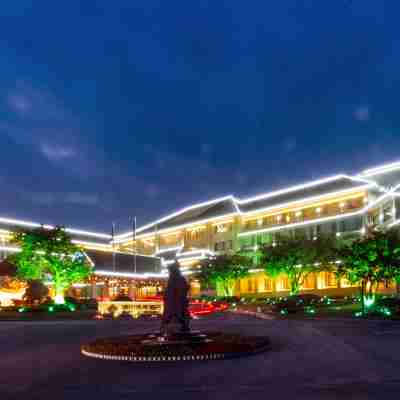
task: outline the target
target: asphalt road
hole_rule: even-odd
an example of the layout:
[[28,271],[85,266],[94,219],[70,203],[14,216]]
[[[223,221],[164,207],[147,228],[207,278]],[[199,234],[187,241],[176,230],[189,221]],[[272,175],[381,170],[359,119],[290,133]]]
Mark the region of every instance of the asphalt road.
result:
[[208,329],[270,336],[272,344],[272,351],[251,357],[229,360],[192,363],[148,365],[95,360],[80,355],[80,345],[96,337],[153,331],[158,328],[158,322],[118,321],[18,322],[0,322],[0,399],[80,400],[153,399],[257,399],[271,397],[275,399],[373,399],[400,398],[400,323],[385,321],[319,321],[263,320],[228,314],[194,322],[193,327],[204,330]]

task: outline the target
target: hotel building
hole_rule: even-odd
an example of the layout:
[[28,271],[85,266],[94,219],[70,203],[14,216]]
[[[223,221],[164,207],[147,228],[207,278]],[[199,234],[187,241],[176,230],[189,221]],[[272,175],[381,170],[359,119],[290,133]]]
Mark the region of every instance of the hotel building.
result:
[[[166,276],[166,266],[178,259],[184,273],[189,275],[192,285],[193,294],[198,294],[200,290],[199,283],[190,277],[200,261],[212,255],[245,251],[251,254],[261,245],[278,241],[283,235],[315,237],[321,234],[331,234],[343,237],[356,238],[365,233],[368,226],[373,225],[391,227],[400,224],[400,161],[365,170],[355,175],[339,174],[247,198],[241,198],[231,195],[188,206],[138,228],[136,232],[130,231],[114,236],[71,229],[67,229],[75,243],[84,247],[94,267],[94,273],[89,288],[85,288],[87,297],[107,297],[113,295],[121,287],[130,293],[138,288],[137,282],[151,294]],[[271,281],[256,265],[249,277],[238,282],[236,289],[237,295],[286,295],[290,286],[285,275]],[[335,274],[324,272],[309,275],[303,285],[302,290],[322,294],[342,294],[357,291],[344,280],[337,280]],[[0,218],[0,258],[13,250],[8,243],[10,235],[16,228],[40,226],[39,224]],[[111,282],[117,282],[114,290]]]

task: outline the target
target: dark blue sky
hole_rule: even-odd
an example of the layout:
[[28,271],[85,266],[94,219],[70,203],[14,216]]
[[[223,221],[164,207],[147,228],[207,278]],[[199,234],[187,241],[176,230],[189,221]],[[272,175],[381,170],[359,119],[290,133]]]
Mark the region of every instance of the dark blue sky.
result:
[[399,25],[400,5],[398,1],[339,0],[235,1],[108,1],[21,1],[3,3],[0,18],[0,215],[107,231],[114,220],[120,229],[126,228],[129,215],[137,215],[139,225],[178,207],[226,194],[250,195],[286,185],[340,172],[355,172],[365,167],[400,159],[400,32]]

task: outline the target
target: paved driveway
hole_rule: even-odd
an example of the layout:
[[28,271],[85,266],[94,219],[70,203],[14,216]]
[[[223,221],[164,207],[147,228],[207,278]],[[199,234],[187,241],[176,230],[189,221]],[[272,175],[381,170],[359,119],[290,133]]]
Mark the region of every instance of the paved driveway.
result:
[[326,321],[258,320],[250,317],[227,315],[194,321],[194,327],[201,329],[218,329],[226,331],[270,336],[274,348],[269,352],[246,358],[210,362],[194,363],[151,365],[101,361],[82,357],[79,352],[79,346],[95,337],[152,331],[158,328],[158,322],[112,321],[25,322],[0,322],[0,399],[104,400],[127,399],[206,399],[231,400],[260,398],[289,399],[370,399],[398,398],[400,394],[400,324],[387,322],[343,321],[330,322]]

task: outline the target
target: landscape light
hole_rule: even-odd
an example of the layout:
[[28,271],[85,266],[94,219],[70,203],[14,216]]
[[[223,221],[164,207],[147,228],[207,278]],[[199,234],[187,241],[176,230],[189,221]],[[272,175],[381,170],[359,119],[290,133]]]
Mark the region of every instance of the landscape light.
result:
[[375,299],[372,297],[370,298],[364,298],[364,305],[368,308],[369,308],[375,303]]

